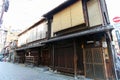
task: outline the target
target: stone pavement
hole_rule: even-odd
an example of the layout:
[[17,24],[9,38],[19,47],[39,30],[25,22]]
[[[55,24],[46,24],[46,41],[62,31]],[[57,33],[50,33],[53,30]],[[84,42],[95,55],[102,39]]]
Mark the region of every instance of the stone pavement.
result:
[[23,65],[10,63],[6,62],[0,62],[0,80],[74,80],[74,78],[69,76],[62,75],[53,73],[52,72],[39,70],[41,68],[33,68],[27,67]]

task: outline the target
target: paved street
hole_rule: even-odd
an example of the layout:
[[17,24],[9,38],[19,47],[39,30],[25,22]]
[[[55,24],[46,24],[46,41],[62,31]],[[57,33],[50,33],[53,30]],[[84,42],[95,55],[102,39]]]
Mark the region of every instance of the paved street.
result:
[[33,68],[27,67],[23,65],[19,64],[15,64],[6,62],[0,62],[0,80],[73,80],[73,78],[69,76],[66,76],[53,73],[48,71],[44,71],[43,69],[43,71],[38,68]]

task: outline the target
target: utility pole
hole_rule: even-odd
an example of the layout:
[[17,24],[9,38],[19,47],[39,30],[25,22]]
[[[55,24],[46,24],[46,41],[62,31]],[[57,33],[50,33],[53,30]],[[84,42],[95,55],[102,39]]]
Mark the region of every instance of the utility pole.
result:
[[0,16],[0,27],[1,27],[3,15],[4,13],[4,6],[3,8],[4,4],[4,0],[0,1],[2,2],[2,5],[0,7],[1,7]]
[[0,7],[1,7],[0,16],[0,27],[1,27],[3,20],[2,19],[5,11],[6,12],[7,12],[9,7],[9,1],[7,0],[3,0],[0,2],[2,2],[1,6]]

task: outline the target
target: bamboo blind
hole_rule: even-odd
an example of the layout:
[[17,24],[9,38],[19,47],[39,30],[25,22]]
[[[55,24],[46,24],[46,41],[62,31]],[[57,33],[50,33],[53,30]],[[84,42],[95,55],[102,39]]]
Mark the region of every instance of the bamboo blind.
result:
[[98,25],[103,24],[103,21],[101,12],[100,5],[98,0],[91,0],[87,2],[87,7],[88,11],[89,21],[90,27]]
[[59,12],[53,16],[52,31],[55,32],[69,28],[74,26],[79,25],[83,23],[85,23],[83,11],[82,5],[82,1],[79,1],[74,4],[66,8],[60,12]]

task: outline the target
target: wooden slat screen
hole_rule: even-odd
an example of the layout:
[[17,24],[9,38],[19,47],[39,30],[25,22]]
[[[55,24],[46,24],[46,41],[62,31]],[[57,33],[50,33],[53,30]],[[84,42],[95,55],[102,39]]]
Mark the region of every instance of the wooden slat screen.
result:
[[[71,72],[71,70],[75,68],[73,68],[74,66],[74,61],[73,63],[74,59],[73,61],[74,57],[73,59],[74,54],[73,56],[74,51],[73,53],[73,47],[71,46],[67,46],[63,45],[65,46],[55,46],[55,55],[54,53],[55,57],[55,68],[56,68],[61,71],[70,72]],[[73,72],[73,71],[72,70],[72,72]]]
[[82,2],[81,0],[80,1],[76,3],[71,6],[71,20],[72,26],[80,25],[81,24],[85,23],[83,11]]
[[59,12],[53,16],[52,31],[53,33],[59,31],[73,27],[81,24],[85,23],[83,11],[82,2],[81,0],[78,1],[72,5]]
[[85,58],[84,56],[85,60],[85,64],[84,62],[85,66],[85,73],[86,77],[99,80],[105,80],[104,64],[103,59],[102,48],[88,48],[86,49],[85,50],[85,54],[84,52]]
[[87,2],[87,4],[88,14],[90,27],[103,24],[103,22],[101,10],[99,0],[91,0]]

